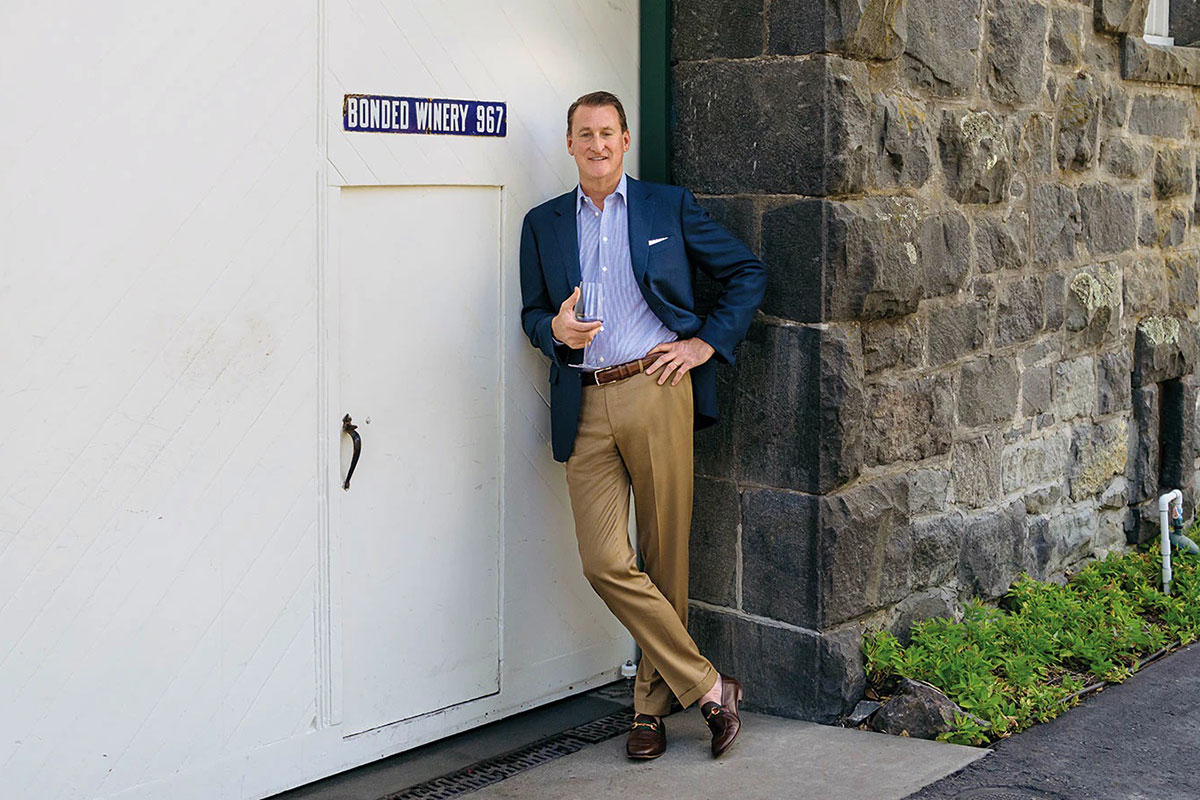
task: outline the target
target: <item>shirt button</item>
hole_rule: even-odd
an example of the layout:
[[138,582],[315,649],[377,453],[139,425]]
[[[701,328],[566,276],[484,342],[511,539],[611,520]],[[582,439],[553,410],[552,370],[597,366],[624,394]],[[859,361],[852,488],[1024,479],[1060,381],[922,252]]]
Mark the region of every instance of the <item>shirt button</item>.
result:
[[607,272],[607,267],[602,267],[602,271],[605,272]]
[[607,236],[603,236],[605,237],[602,237],[602,241],[606,242],[608,241],[608,237]]
[[603,357],[601,357],[600,360],[601,363],[603,363],[605,362],[605,358]]
[[599,216],[599,212],[594,211],[594,216]]

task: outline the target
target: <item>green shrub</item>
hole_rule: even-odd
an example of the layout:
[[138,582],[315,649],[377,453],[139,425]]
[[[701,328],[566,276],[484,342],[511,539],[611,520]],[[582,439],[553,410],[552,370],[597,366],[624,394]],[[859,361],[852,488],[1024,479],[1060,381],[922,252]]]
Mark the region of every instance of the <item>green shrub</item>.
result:
[[980,744],[1015,733],[1037,722],[1048,721],[1074,703],[1079,689],[1099,681],[1120,682],[1136,670],[1140,659],[1176,642],[1189,643],[1200,637],[1200,557],[1176,553],[1173,557],[1174,579],[1170,598],[1161,593],[1161,560],[1156,546],[1153,551],[1112,554],[1103,561],[1090,562],[1062,586],[1020,577],[996,609],[973,600],[965,607],[962,620],[932,619],[914,624],[909,646],[905,647],[888,631],[866,635],[863,646],[868,683],[878,695],[888,694],[901,676],[922,680],[937,686],[969,714],[959,716],[952,731],[938,738],[961,744]]

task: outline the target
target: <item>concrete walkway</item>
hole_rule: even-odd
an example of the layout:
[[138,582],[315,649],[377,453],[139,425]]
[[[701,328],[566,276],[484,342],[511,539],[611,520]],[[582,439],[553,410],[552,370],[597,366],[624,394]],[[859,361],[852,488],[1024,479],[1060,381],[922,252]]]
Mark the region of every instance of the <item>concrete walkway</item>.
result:
[[782,800],[786,798],[810,798],[814,800],[890,800],[902,797],[985,756],[985,750],[844,729],[744,712],[744,728],[734,746],[719,760],[709,754],[709,732],[698,713],[692,708],[667,718],[669,749],[663,757],[647,762],[631,762],[624,755],[624,735],[558,759],[465,796],[473,800],[516,798],[523,800],[609,800],[622,797],[667,800],[731,798],[738,800]]

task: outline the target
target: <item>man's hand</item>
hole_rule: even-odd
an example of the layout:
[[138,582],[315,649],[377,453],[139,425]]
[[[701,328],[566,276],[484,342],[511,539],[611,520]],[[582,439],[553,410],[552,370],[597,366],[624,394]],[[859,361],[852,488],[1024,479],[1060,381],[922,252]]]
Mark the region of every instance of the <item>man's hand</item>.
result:
[[658,381],[658,385],[663,385],[674,370],[675,374],[671,385],[676,386],[689,370],[706,362],[713,355],[714,349],[700,338],[690,338],[684,340],[662,343],[651,349],[647,355],[662,354],[646,372],[652,374],[661,367],[665,367]]
[[581,349],[591,342],[602,326],[603,322],[582,322],[577,319],[574,310],[580,296],[580,289],[577,285],[572,293],[561,305],[558,313],[551,321],[552,332],[555,338],[572,349]]

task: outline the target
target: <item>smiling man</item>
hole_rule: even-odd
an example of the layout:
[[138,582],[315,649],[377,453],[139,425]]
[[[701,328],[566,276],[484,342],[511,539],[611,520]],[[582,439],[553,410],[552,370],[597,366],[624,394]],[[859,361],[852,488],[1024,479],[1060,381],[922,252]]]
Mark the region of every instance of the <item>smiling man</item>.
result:
[[[688,634],[688,552],[693,490],[693,430],[716,422],[715,359],[732,364],[735,346],[743,339],[765,291],[765,268],[752,252],[709,216],[686,188],[637,181],[623,173],[623,159],[631,140],[624,108],[613,93],[595,92],[579,98],[568,110],[566,144],[578,167],[579,187],[532,209],[524,219],[520,251],[523,329],[550,361],[552,447],[555,460],[564,461],[584,576],[642,649],[634,693],[635,720],[626,745],[629,758],[654,758],[666,751],[665,717],[676,697],[684,708],[697,702],[712,733],[712,755],[723,754],[740,731],[741,683],[715,670]],[[603,322],[582,322],[575,314],[582,281],[599,283],[605,297]],[[702,317],[695,310],[693,276],[698,268],[723,285],[714,309]],[[635,499],[637,542],[645,566],[640,570],[628,539],[629,489]],[[589,363],[607,365],[603,369],[581,367],[584,346],[589,345]]]

